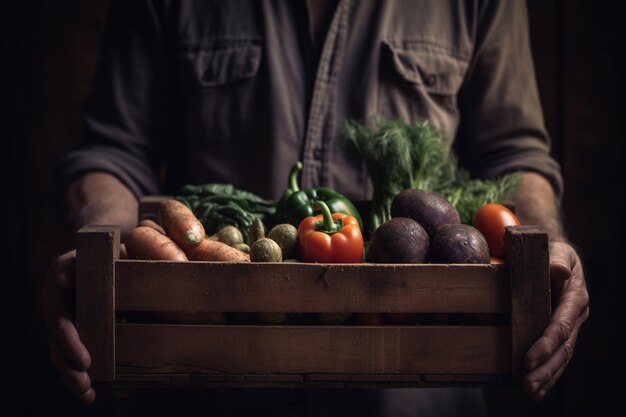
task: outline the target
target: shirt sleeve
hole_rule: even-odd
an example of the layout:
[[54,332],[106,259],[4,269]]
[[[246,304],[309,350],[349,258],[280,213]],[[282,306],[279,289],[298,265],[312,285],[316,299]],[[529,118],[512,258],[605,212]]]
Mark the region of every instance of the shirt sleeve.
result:
[[461,120],[455,146],[460,161],[476,177],[495,177],[516,170],[532,171],[543,175],[552,185],[560,200],[563,188],[560,164],[550,155],[551,142],[544,124],[542,109],[537,88],[530,46],[527,11],[524,0],[486,1],[478,11],[479,15],[473,59],[458,97]]
[[90,171],[103,171],[116,175],[137,197],[160,192],[158,174],[163,157],[165,142],[168,136],[167,89],[164,81],[167,77],[167,66],[163,57],[164,53],[161,44],[161,26],[158,14],[149,2],[111,1],[106,26],[101,47],[100,56],[91,92],[83,111],[80,143],[58,162],[56,174],[60,186],[64,188],[73,180]]

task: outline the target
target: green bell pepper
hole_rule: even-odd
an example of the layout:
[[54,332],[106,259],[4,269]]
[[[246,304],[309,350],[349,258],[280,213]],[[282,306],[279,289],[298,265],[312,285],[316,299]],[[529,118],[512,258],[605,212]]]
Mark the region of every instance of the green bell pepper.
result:
[[298,173],[302,168],[302,163],[298,161],[291,171],[288,184],[289,184],[277,206],[277,212],[282,213],[285,221],[297,227],[304,218],[315,215],[313,207],[316,202],[323,201],[328,207],[332,213],[343,213],[354,217],[358,220],[361,230],[363,230],[363,224],[359,212],[348,198],[336,191],[327,187],[314,188],[300,190],[297,185],[296,177]]
[[298,173],[302,170],[303,165],[299,160],[292,168],[289,174],[288,179],[288,186],[284,191],[280,199],[276,205],[275,220],[276,224],[287,222],[287,219],[285,211],[286,202],[293,193],[300,191],[297,181],[297,177]]

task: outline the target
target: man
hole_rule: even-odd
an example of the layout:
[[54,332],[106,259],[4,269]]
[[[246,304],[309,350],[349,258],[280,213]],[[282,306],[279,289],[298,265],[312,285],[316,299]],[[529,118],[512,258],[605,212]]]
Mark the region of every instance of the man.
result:
[[[581,325],[588,316],[588,294],[579,258],[564,236],[558,216],[562,184],[559,165],[549,156],[549,140],[543,124],[529,45],[524,1],[395,1],[313,0],[264,2],[237,0],[225,2],[176,1],[113,2],[93,92],[85,113],[83,143],[63,160],[59,169],[69,221],[76,228],[88,223],[121,224],[123,236],[136,224],[138,199],[143,194],[174,193],[185,183],[227,182],[269,198],[279,198],[292,162],[303,160],[302,187],[331,186],[354,200],[371,199],[371,187],[364,166],[355,166],[344,152],[337,133],[342,119],[399,118],[408,121],[427,119],[445,133],[463,165],[478,177],[492,177],[516,170],[525,172],[514,201],[522,223],[541,225],[550,235],[550,270],[557,301],[550,325],[526,355],[525,387],[532,399],[541,399],[553,387],[570,360]],[[62,301],[65,291],[72,286],[73,252],[59,257],[44,292],[44,310],[48,324],[52,357],[69,387],[86,404],[96,398],[88,376],[89,357]]]

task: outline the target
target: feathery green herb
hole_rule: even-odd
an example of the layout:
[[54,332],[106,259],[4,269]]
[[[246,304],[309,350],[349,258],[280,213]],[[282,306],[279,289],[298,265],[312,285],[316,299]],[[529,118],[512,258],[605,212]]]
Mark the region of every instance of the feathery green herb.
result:
[[443,134],[427,121],[418,122],[411,124],[398,120],[387,121],[375,120],[366,125],[353,121],[345,122],[342,128],[342,134],[349,149],[348,154],[355,156],[357,162],[364,161],[373,184],[373,195],[371,213],[371,232],[390,218],[390,206],[394,196],[406,188],[415,188],[435,192],[447,198],[459,212],[462,223],[471,224],[474,214],[479,207],[489,202],[501,202],[515,190],[521,177],[520,172],[511,173],[495,179],[472,179],[468,171],[459,166],[455,155],[448,148]]

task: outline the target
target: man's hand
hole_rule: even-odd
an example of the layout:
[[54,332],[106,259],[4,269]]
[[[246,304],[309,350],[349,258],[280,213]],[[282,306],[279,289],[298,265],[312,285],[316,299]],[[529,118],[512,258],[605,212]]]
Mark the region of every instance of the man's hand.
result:
[[95,392],[91,386],[91,381],[87,371],[91,363],[91,358],[88,351],[81,342],[71,314],[73,303],[73,294],[75,270],[76,251],[72,251],[59,256],[54,262],[43,286],[42,299],[43,313],[48,335],[49,347],[52,360],[64,381],[68,387],[82,404],[91,404],[95,399]]
[[[82,343],[73,321],[74,289],[76,251],[71,251],[57,257],[44,283],[42,291],[42,307],[48,335],[51,359],[68,387],[82,403],[89,404],[95,400],[95,393],[91,386],[91,380],[86,371],[92,362],[88,351]],[[106,172],[89,172],[69,185],[64,193],[64,203],[67,214],[68,227],[73,233],[85,224],[115,224],[120,225],[123,237],[136,226],[138,214],[138,200],[126,185],[113,175]]]
[[572,358],[578,334],[582,325],[587,319],[589,315],[589,298],[581,262],[574,248],[563,242],[552,242],[549,247],[550,259],[550,273],[554,306],[551,321],[543,334],[529,350],[525,357],[525,365],[528,372],[524,379],[524,387],[533,400],[541,400],[555,384]]

